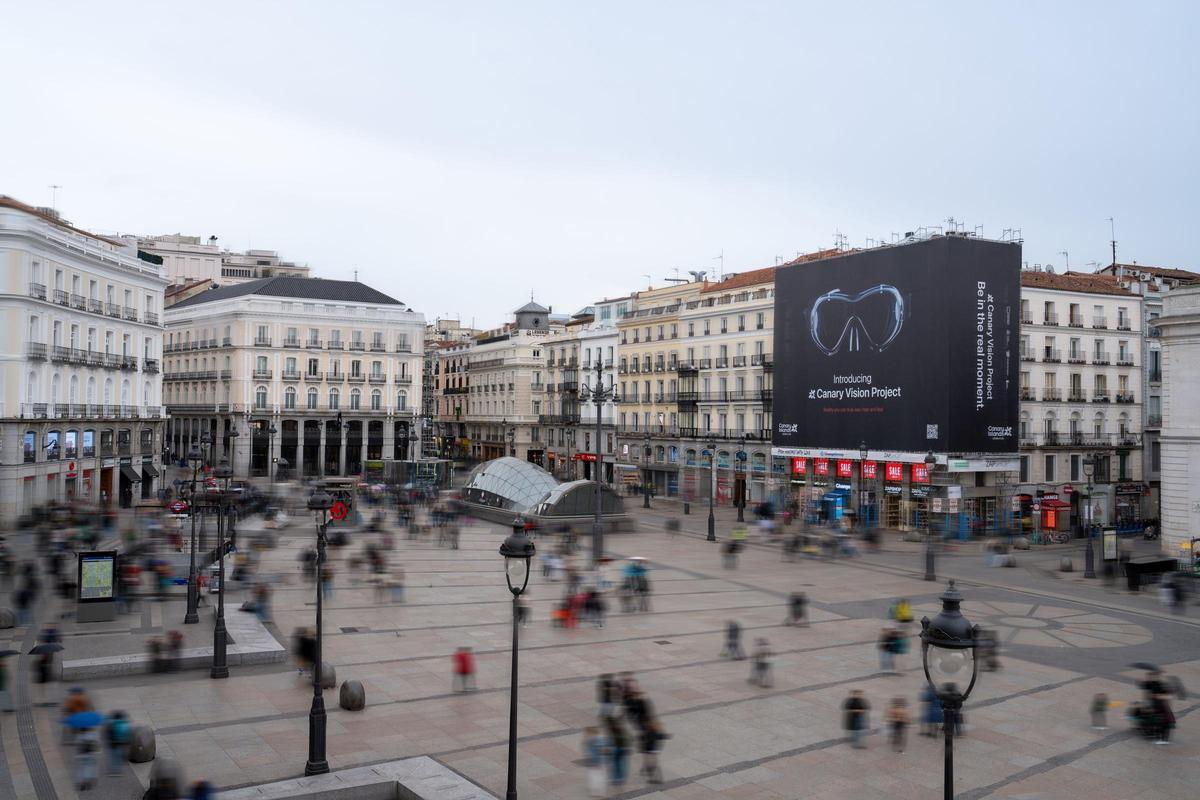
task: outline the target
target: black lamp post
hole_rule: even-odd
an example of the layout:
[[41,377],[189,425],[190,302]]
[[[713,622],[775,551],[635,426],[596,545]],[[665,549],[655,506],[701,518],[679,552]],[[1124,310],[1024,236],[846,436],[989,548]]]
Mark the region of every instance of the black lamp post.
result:
[[274,482],[275,477],[273,463],[274,465],[273,454],[273,438],[279,432],[274,425],[270,424],[268,431],[268,435],[269,439],[268,443],[267,466],[267,475],[270,482]]
[[[943,709],[944,753],[944,800],[953,800],[953,738],[957,730],[959,712],[975,684],[978,672],[978,661],[976,653],[980,637],[979,629],[963,617],[959,608],[963,598],[951,580],[946,591],[940,597],[943,604],[942,611],[931,621],[927,616],[921,620],[922,663],[927,681],[940,700]],[[960,689],[962,681],[968,681],[965,691]]]
[[232,473],[233,466],[236,462],[235,455],[236,441],[240,434],[235,424],[228,433],[230,444],[230,453],[228,461]]
[[[215,478],[224,481],[224,486],[215,487],[215,494],[218,510],[217,522],[218,574],[218,607],[214,630],[214,646],[213,659],[209,678],[216,679],[228,678],[229,674],[226,657],[227,653],[227,634],[224,613],[224,601],[226,593],[224,562],[226,543],[225,539],[228,507],[231,497],[229,491],[229,480],[232,475],[232,469],[227,460],[222,460],[215,472]],[[214,491],[210,490],[208,495],[213,496]]]
[[1083,460],[1083,469],[1087,482],[1087,487],[1085,523],[1087,527],[1086,534],[1085,564],[1084,579],[1095,579],[1095,558],[1093,538],[1092,507],[1092,482],[1096,464],[1096,460],[1093,454],[1087,454]]
[[617,402],[616,386],[605,387],[603,377],[603,361],[597,357],[595,365],[595,379],[594,386],[584,385],[581,389],[581,397],[585,402],[590,399],[594,403],[596,416],[594,475],[594,513],[592,535],[592,565],[595,566],[604,555],[603,537],[602,498],[603,449],[601,444],[603,432],[602,425],[603,405],[608,401]]
[[187,602],[184,624],[193,624],[198,623],[198,581],[196,567],[196,515],[199,510],[196,503],[196,480],[197,474],[203,462],[203,455],[198,447],[193,445],[187,455],[188,462],[192,467],[192,479],[190,484],[189,501],[189,515],[191,519],[190,561],[188,585]]
[[322,677],[323,669],[322,646],[322,572],[326,551],[326,536],[328,512],[333,502],[332,497],[319,487],[309,498],[307,504],[308,509],[320,515],[320,522],[317,527],[316,592],[316,621],[315,652],[313,670],[313,698],[309,714],[309,751],[304,775],[324,774],[330,771],[326,756],[326,713],[323,700]]
[[859,512],[860,522],[866,527],[867,520],[865,496],[865,465],[869,452],[865,440],[860,442],[859,451],[860,458],[859,491]]
[[200,445],[203,456],[210,465],[214,463],[213,454],[213,440],[208,431],[206,429],[202,434],[200,440]]
[[[648,467],[644,467],[645,473],[645,477],[643,481],[643,508],[650,509],[650,488],[652,484],[651,471]],[[652,449],[650,444],[651,436],[648,432],[644,436],[644,447],[643,449],[644,463],[649,464],[652,453]]]
[[525,522],[519,515],[512,523],[513,532],[502,544],[499,551],[505,560],[506,581],[513,596],[513,632],[512,649],[507,783],[506,800],[517,800],[516,781],[516,758],[518,679],[519,609],[519,599],[528,584],[531,559],[535,553],[535,546],[525,533]]
[[[931,490],[927,495],[927,500],[925,518],[925,536],[926,540],[924,581],[936,581],[935,562],[931,526]],[[928,451],[924,461],[926,468],[926,476],[931,489],[933,469],[936,465],[936,459],[932,451]]]
[[710,470],[709,493],[709,511],[707,523],[707,535],[706,540],[712,542],[716,542],[715,529],[715,522],[714,507],[716,482],[715,479],[715,467],[716,445],[715,439],[711,438],[705,444],[708,453]]
[[746,457],[746,453],[744,449],[746,440],[744,436],[740,436],[738,440],[738,450],[735,456],[737,477],[735,480],[735,485],[737,493],[736,503],[737,509],[737,522],[744,522],[745,492],[746,493],[744,464]]

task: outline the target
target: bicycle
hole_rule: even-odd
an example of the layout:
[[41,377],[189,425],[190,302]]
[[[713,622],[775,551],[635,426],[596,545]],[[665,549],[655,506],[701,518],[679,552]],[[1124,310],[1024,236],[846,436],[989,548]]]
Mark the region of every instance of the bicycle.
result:
[[1071,537],[1068,532],[1051,532],[1046,535],[1050,543],[1057,544],[1064,544],[1069,542]]

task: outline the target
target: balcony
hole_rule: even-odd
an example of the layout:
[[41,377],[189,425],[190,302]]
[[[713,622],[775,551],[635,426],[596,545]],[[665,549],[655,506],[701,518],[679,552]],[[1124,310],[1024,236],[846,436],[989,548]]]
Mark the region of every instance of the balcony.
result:
[[733,367],[738,368],[747,366],[747,357],[743,355],[741,356],[734,356],[732,362]]
[[666,367],[665,362],[655,362],[654,367],[654,372],[660,373],[666,371]]
[[27,344],[27,357],[32,360],[45,360],[47,357],[47,347],[45,343],[31,342]]
[[534,382],[530,384],[530,390],[533,392],[543,392],[545,388],[545,384],[540,382]]
[[147,373],[156,374],[158,373],[160,367],[158,359],[150,358],[145,358],[143,364],[143,371]]
[[1025,348],[1020,349],[1020,360],[1026,362],[1036,362],[1037,359],[1035,350]]
[[72,308],[79,310],[86,310],[87,306],[85,298],[81,295],[75,294],[70,294],[70,304]]
[[1106,316],[1094,316],[1092,319],[1092,327],[1096,329],[1107,329],[1108,327]]
[[64,306],[69,306],[69,300],[70,296],[69,293],[61,289],[55,289],[53,292],[53,303]]
[[719,357],[715,359],[715,367],[720,369],[729,367],[729,361],[728,357]]
[[630,364],[629,369],[629,374],[639,374],[641,371],[639,363],[635,362]]
[[1122,392],[1118,391],[1115,396],[1115,402],[1119,404],[1133,404],[1136,402],[1134,392]]
[[1032,325],[1032,317],[1030,314],[1023,312],[1021,318],[1021,324],[1028,325]]
[[51,351],[50,361],[59,362],[65,363],[71,361],[71,348],[59,345],[54,345]]
[[1035,390],[1033,387],[1025,386],[1020,386],[1020,400],[1030,401],[1034,401],[1037,399]]
[[298,370],[285,370],[280,374],[283,381],[299,381],[301,376]]
[[1071,315],[1068,323],[1069,327],[1080,328],[1084,328],[1084,322],[1082,316],[1075,315]]
[[[559,391],[565,393],[578,392],[578,383],[574,381],[559,382]],[[510,384],[509,391],[513,390]]]
[[97,299],[89,299],[87,302],[87,309],[90,313],[103,314],[103,302]]
[[325,380],[328,382],[335,382],[340,383],[345,382],[345,373],[330,371],[325,372]]
[[1119,354],[1116,361],[1116,366],[1133,367],[1134,365],[1134,361],[1132,356],[1127,355],[1123,356]]
[[711,358],[701,358],[698,363],[701,370],[708,369],[712,369],[712,365],[713,363]]
[[102,367],[114,369],[118,368],[122,365],[121,357],[115,354],[108,353],[104,353],[101,365]]
[[1162,374],[1161,370],[1151,370],[1148,374],[1148,378],[1149,382],[1154,383],[1161,383],[1162,378]]
[[1116,328],[1118,331],[1131,332],[1131,324],[1130,320],[1118,318]]
[[1087,402],[1087,397],[1085,392],[1081,389],[1072,389],[1068,396],[1068,402]]
[[300,342],[298,338],[285,338],[282,342],[282,346],[285,348],[300,348]]
[[319,383],[323,380],[322,373],[318,372],[308,372],[303,376],[304,382],[315,382]]
[[678,370],[681,374],[686,373],[696,373],[698,370],[698,365],[696,361],[692,360],[680,360],[678,363]]
[[269,337],[256,337],[254,341],[254,346],[259,347],[272,347],[272,339]]
[[1086,358],[1083,353],[1076,351],[1068,353],[1067,360],[1069,364],[1086,364]]
[[1044,363],[1061,363],[1061,353],[1059,350],[1051,348],[1044,348],[1043,353],[1043,357],[1042,359]]
[[117,318],[121,317],[121,307],[117,304],[110,302],[105,302],[105,312],[106,316]]
[[273,371],[268,369],[265,370],[255,369],[252,374],[254,380],[270,380],[273,376]]
[[541,425],[575,425],[580,423],[580,414],[562,414],[560,415],[539,415],[538,422]]
[[351,341],[348,346],[350,351],[355,352],[353,351],[361,352],[365,350],[365,343],[361,341]]
[[1106,352],[1094,352],[1092,359],[1092,363],[1095,365],[1106,365],[1110,364],[1110,355]]
[[131,321],[136,322],[138,319],[138,314],[136,308],[126,306],[122,308],[122,318],[127,321]]
[[1094,390],[1092,394],[1093,402],[1099,402],[1106,403],[1110,402],[1110,393],[1106,390]]
[[136,356],[122,355],[121,360],[120,368],[125,370],[136,371],[138,364],[138,360]]
[[1147,417],[1146,427],[1151,428],[1161,428],[1162,424],[1162,419],[1161,415],[1151,415]]
[[1042,401],[1061,401],[1063,396],[1061,388],[1043,388],[1042,393]]
[[310,339],[305,342],[305,347],[308,349],[321,349],[323,344],[321,339]]
[[1045,312],[1043,322],[1044,325],[1056,326],[1059,324],[1058,320],[1059,318],[1057,312]]
[[399,375],[395,377],[394,382],[400,385],[410,385],[412,382],[412,375]]
[[382,374],[372,374],[367,378],[371,384],[382,384],[386,383],[386,376]]
[[331,340],[327,342],[327,350],[337,350],[339,351],[344,350],[344,343],[339,340]]
[[47,288],[44,284],[31,282],[29,285],[29,296],[35,299],[46,300],[47,294]]

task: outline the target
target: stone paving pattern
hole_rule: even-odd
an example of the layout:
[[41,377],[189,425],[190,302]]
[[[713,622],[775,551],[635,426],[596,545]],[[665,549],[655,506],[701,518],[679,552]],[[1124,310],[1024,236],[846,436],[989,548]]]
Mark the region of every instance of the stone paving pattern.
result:
[[[701,540],[702,517],[685,518],[685,534],[672,538],[660,530],[661,512],[644,512],[642,532],[609,537],[610,552],[649,558],[654,596],[650,613],[621,614],[613,603],[606,628],[553,629],[547,618],[561,587],[535,574],[531,580],[532,624],[521,632],[519,792],[530,798],[584,798],[580,730],[596,718],[594,678],[600,673],[633,670],[670,734],[661,761],[666,784],[649,787],[636,776],[640,755],[629,761],[634,777],[619,797],[929,798],[941,792],[942,743],[911,734],[907,752],[895,755],[880,732],[869,737],[867,750],[853,750],[843,741],[839,707],[851,687],[865,690],[877,727],[890,697],[906,696],[915,714],[917,693],[924,684],[917,647],[899,659],[899,675],[880,674],[875,642],[891,600],[909,596],[922,613],[932,613],[944,584],[920,581],[918,548],[889,541],[885,553],[850,561],[785,563],[775,549],[750,546],[734,571],[722,568],[716,545]],[[1200,688],[1200,646],[1196,622],[1167,615],[1148,598],[1115,594],[1023,570],[986,570],[972,551],[943,559],[939,571],[960,578],[965,615],[998,627],[1005,642],[1002,671],[983,673],[966,709],[968,733],[954,744],[959,798],[1191,798],[1200,779],[1200,717],[1194,699],[1176,703],[1179,724],[1173,745],[1159,748],[1132,736],[1117,711],[1106,733],[1090,730],[1087,708],[1096,691],[1125,702],[1138,696],[1130,661],[1158,660],[1190,687]],[[344,551],[332,550],[337,589],[325,606],[325,652],[341,680],[358,679],[366,686],[367,710],[351,714],[337,708],[337,691],[327,691],[329,763],[335,770],[428,755],[499,797],[505,786],[511,610],[497,548],[507,529],[478,523],[464,530],[461,551],[398,537],[393,560],[407,570],[407,603],[377,605],[372,587],[352,582]],[[229,681],[211,681],[204,671],[91,680],[87,684],[100,709],[121,708],[158,731],[158,755],[182,760],[188,778],[204,777],[225,788],[298,777],[305,763],[310,686],[288,664],[236,667]],[[312,526],[299,521],[264,558],[264,569],[281,577],[274,595],[274,631],[284,643],[293,629],[314,620],[314,588],[299,576],[297,553],[313,541]],[[718,658],[728,619],[742,623],[745,647],[765,635],[776,653],[770,690],[748,684],[749,663]],[[36,710],[37,733],[58,797],[74,797],[52,710]],[[0,718],[0,737],[16,797],[33,796],[12,714]],[[458,646],[472,646],[478,659],[478,692],[451,692],[450,656]],[[147,779],[149,765],[135,765],[121,780],[105,779],[91,797],[130,797]],[[799,589],[810,597],[811,628],[782,627],[786,596]],[[226,606],[232,616],[241,600],[235,591]]]

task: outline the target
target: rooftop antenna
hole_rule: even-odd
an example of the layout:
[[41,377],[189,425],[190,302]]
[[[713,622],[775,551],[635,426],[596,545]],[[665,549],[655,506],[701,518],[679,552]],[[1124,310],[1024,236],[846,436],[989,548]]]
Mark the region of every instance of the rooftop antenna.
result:
[[718,256],[712,260],[718,260],[720,263],[720,268],[718,272],[718,280],[723,279],[724,275],[724,258],[723,247]]
[[648,286],[648,290],[653,288],[652,287],[652,278],[651,274],[642,274],[647,278]]
[[1115,238],[1115,225],[1113,216],[1108,218],[1110,224],[1110,240],[1112,256],[1112,265],[1114,269],[1117,262],[1116,251],[1117,241]]
[[1070,268],[1069,263],[1069,256],[1068,251],[1065,250],[1058,253],[1064,256],[1065,266],[1064,271],[1069,271]]
[[354,281],[358,283],[358,271],[359,270],[355,269],[353,275],[354,273]]
[[57,193],[58,189],[63,188],[61,185],[53,184],[48,187],[52,189],[52,201],[51,208],[57,209]]

